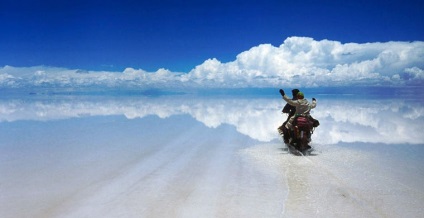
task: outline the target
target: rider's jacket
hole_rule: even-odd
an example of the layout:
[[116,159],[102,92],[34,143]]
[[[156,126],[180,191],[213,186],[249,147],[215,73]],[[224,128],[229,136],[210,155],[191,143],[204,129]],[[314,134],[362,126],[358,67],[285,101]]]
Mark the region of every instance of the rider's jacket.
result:
[[284,113],[290,114],[289,115],[289,117],[294,116],[292,115],[296,115],[295,114],[296,107],[291,105],[287,103],[284,107],[282,111]]
[[290,99],[287,95],[284,95],[283,98],[287,103],[291,105],[296,107],[296,111],[295,114],[298,115],[304,115],[309,114],[309,113],[311,109],[316,107],[316,101],[312,101],[312,103],[309,103],[307,99],[302,99],[294,100]]

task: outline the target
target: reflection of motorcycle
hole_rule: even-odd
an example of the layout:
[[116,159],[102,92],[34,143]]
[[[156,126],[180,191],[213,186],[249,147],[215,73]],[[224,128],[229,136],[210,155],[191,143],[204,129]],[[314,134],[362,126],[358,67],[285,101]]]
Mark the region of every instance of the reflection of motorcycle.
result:
[[300,153],[305,154],[311,151],[311,147],[309,144],[311,141],[311,135],[312,135],[315,128],[319,125],[319,121],[315,119],[308,115],[309,116],[296,116],[293,123],[293,129],[290,133],[290,137],[289,142],[287,145],[291,151],[293,153],[297,153],[302,152]]

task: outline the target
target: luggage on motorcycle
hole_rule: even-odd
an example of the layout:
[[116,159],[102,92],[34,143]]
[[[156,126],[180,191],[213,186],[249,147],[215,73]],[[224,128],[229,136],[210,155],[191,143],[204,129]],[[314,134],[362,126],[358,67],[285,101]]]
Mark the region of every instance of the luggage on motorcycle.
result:
[[312,126],[314,127],[318,127],[320,124],[318,120],[311,118],[313,123]]
[[319,121],[311,117],[303,116],[299,116],[295,118],[294,125],[299,127],[300,129],[304,130],[308,130],[313,128],[314,127],[318,127],[320,125]]
[[312,130],[312,124],[314,123],[310,122],[310,121],[307,117],[301,116],[297,116],[299,117],[296,117],[294,124],[296,126],[300,129],[298,130],[302,130],[309,131],[311,128]]

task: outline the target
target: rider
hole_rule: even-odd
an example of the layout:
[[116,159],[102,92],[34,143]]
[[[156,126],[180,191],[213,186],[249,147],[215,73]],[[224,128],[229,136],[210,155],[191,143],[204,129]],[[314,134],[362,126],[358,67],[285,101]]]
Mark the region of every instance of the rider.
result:
[[[308,116],[309,118],[310,114],[310,110],[316,107],[316,99],[312,97],[312,103],[309,103],[308,100],[304,99],[304,95],[302,92],[298,92],[297,95],[297,100],[293,100],[286,96],[284,90],[280,89],[280,93],[285,101],[289,104],[296,107],[295,115]],[[285,128],[289,129],[293,129],[292,124],[296,116],[292,116],[288,121],[285,126]]]
[[[296,107],[291,105],[288,103],[287,102],[282,111],[283,113],[287,113],[288,115],[288,116],[285,122],[278,128],[278,132],[284,137],[284,141],[288,142],[289,138],[289,135],[286,128],[285,127],[286,124],[293,115],[295,115]],[[299,89],[293,89],[292,92],[292,100],[297,100],[297,94],[299,91]]]

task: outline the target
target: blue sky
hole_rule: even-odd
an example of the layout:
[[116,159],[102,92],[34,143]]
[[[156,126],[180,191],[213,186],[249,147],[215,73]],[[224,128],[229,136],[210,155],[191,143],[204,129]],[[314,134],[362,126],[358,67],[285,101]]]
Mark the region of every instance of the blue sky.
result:
[[121,71],[128,67],[153,71],[163,68],[173,71],[187,72],[211,57],[223,62],[234,61],[238,54],[261,44],[269,43],[276,47],[282,44],[287,37],[298,36],[310,37],[316,40],[330,39],[344,43],[353,42],[357,43],[399,41],[424,41],[424,3],[420,1],[397,0],[375,1],[315,1],[311,0],[301,1],[248,1],[208,1],[176,1],[172,0],[156,1],[132,1],[128,0],[114,1],[64,1],[42,0],[38,1],[2,0],[0,4],[0,66],[9,65],[19,67],[37,66],[42,65],[74,69],[99,70],[116,70]]

